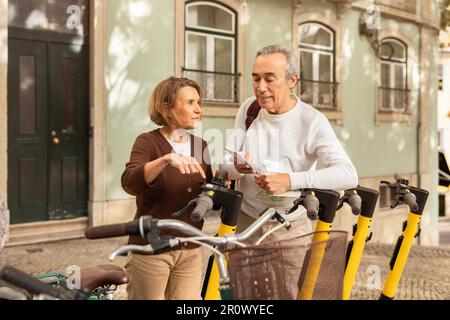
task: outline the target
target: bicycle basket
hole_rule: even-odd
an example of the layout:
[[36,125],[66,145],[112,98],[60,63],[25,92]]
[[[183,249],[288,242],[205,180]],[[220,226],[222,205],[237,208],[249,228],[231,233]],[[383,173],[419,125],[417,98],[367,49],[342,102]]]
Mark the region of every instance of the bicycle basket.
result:
[[342,299],[343,283],[346,257],[347,237],[347,232],[341,231],[331,231],[329,232],[316,232],[291,239],[234,249],[227,252],[228,268],[233,299],[248,300],[288,300],[299,299],[332,300]]

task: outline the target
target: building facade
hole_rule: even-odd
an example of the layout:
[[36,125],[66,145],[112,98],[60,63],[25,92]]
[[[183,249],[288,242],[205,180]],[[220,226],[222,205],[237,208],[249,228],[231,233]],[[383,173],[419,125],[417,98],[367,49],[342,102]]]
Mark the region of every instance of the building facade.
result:
[[[132,144],[139,133],[153,129],[147,114],[147,103],[152,88],[161,80],[173,74],[192,78],[199,82],[204,93],[204,120],[201,129],[204,139],[210,142],[214,165],[222,157],[225,137],[233,125],[239,103],[252,95],[251,68],[257,50],[267,45],[278,43],[292,48],[300,59],[300,81],[295,93],[326,115],[358,171],[360,185],[379,190],[380,197],[372,224],[373,241],[393,243],[399,234],[408,211],[404,205],[390,210],[390,191],[379,186],[380,180],[393,180],[393,174],[398,173],[431,193],[422,220],[421,244],[438,244],[438,208],[437,121],[439,4],[437,0],[386,0],[366,1],[340,0],[240,0],[192,1],[176,0],[96,1],[78,0],[74,11],[66,10],[63,21],[51,17],[51,4],[40,8],[48,17],[32,25],[29,18],[34,8],[12,1],[0,0],[0,138],[0,194],[4,195],[8,208],[9,244],[58,239],[80,236],[87,226],[131,220],[134,215],[134,200],[121,189],[120,176],[128,159]],[[355,217],[345,208],[338,212],[334,228],[351,231]],[[61,13],[70,5],[63,2],[53,11]],[[63,146],[68,139],[79,148],[71,150]]]

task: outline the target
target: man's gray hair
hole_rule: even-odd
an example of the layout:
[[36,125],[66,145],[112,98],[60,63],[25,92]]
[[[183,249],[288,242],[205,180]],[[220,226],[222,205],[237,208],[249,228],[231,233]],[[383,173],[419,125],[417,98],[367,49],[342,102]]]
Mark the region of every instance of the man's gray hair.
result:
[[263,55],[267,55],[279,53],[283,54],[286,58],[288,63],[288,66],[286,72],[286,78],[289,79],[292,74],[299,76],[298,65],[297,58],[292,50],[286,47],[284,47],[280,45],[270,45],[261,49],[257,52],[256,57]]

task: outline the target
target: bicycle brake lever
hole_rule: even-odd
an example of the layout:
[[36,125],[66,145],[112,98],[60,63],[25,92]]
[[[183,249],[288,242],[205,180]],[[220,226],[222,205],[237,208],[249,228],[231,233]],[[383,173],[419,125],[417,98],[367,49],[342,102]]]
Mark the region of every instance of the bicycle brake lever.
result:
[[275,219],[281,224],[285,223],[286,225],[285,224],[286,229],[289,229],[291,227],[291,223],[287,220],[287,216],[285,214],[276,212],[274,216]]
[[396,207],[400,204],[400,200],[398,199],[397,198],[393,204],[391,204],[391,209],[395,208]]
[[139,245],[129,245],[123,246],[116,250],[109,256],[109,260],[112,261],[118,256],[126,256],[128,252],[135,252],[145,254],[152,254],[154,251],[153,247],[150,244],[145,246]]
[[293,204],[295,204],[288,210],[287,214],[289,214],[293,212],[298,209],[299,206],[302,198],[300,196],[298,199],[294,200]]
[[159,242],[155,245],[149,244],[144,246],[140,245],[129,245],[123,246],[116,250],[109,256],[109,260],[112,261],[118,256],[126,256],[128,252],[139,253],[145,255],[150,255],[158,253],[164,249],[171,247],[174,247],[180,243],[177,239],[170,238]]
[[343,206],[345,198],[345,194],[344,197],[343,197],[338,200],[338,204],[336,208],[336,211],[340,210]]
[[198,198],[197,196],[197,198],[193,199],[185,206],[180,210],[176,212],[172,213],[172,216],[176,216],[176,217],[180,216],[185,213],[194,208],[197,202]]

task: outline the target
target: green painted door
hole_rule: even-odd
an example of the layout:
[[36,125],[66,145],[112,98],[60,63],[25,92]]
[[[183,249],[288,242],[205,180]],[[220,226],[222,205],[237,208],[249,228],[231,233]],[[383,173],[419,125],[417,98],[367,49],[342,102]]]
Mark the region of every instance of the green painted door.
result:
[[[9,38],[8,44],[9,52],[8,75],[8,192],[11,223],[20,223],[72,218],[87,215],[88,185],[88,152],[89,106],[88,51],[85,45],[52,41],[52,37],[47,35],[42,41],[34,41],[28,32],[23,38]],[[20,36],[22,32],[10,33]]]
[[48,194],[47,186],[48,172],[47,168],[48,112],[47,54],[47,48],[45,43],[36,41],[9,39],[8,44],[9,57],[8,64],[8,198],[11,223],[17,223],[48,220],[47,198]]
[[86,48],[80,45],[54,44],[49,42],[48,47],[49,74],[48,78],[50,96],[49,103],[49,115],[48,119],[50,140],[49,147],[49,175],[48,202],[50,219],[71,218],[85,215],[88,196],[88,134],[89,128],[88,119],[89,107],[88,84],[88,52]]

